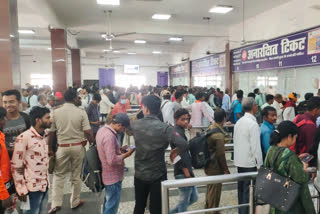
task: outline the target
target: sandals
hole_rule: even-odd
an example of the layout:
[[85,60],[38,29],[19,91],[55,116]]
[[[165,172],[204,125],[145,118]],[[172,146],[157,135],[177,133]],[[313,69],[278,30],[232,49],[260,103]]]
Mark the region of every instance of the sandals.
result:
[[84,201],[80,200],[79,204],[75,207],[71,209],[76,209],[80,207],[84,204]]
[[52,208],[48,211],[48,214],[53,214],[62,209],[60,208],[62,207],[57,207],[59,206]]

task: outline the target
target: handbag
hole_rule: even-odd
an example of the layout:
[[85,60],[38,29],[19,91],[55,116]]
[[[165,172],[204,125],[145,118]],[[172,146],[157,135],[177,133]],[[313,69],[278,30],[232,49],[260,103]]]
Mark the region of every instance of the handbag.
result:
[[285,177],[278,174],[274,171],[274,168],[279,155],[286,148],[281,148],[276,151],[275,157],[272,163],[271,168],[268,168],[263,166],[259,169],[258,174],[256,178],[255,193],[255,198],[262,201],[283,212],[288,212],[292,207],[296,201],[299,195],[300,185],[291,180],[290,177]]

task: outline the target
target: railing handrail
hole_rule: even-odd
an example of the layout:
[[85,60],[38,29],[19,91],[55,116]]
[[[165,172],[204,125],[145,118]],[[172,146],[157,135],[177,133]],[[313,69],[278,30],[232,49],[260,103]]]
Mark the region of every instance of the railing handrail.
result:
[[167,188],[171,188],[184,187],[201,185],[214,184],[230,182],[244,180],[248,180],[253,179],[257,176],[258,172],[249,172],[245,173],[238,173],[225,175],[209,176],[200,177],[184,179],[168,180],[162,182],[162,186]]
[[[169,188],[184,187],[201,185],[214,184],[223,183],[235,181],[246,180],[251,180],[250,191],[250,195],[249,204],[242,204],[235,206],[232,207],[216,208],[220,210],[228,209],[237,208],[244,206],[249,206],[249,208],[250,214],[254,213],[253,212],[253,181],[256,177],[258,173],[259,172],[250,172],[246,173],[241,173],[225,175],[210,176],[204,177],[192,178],[184,179],[170,180],[164,181],[161,183],[162,205],[162,214],[167,214],[169,210]],[[189,212],[192,213],[201,213],[206,210],[197,210],[199,211]],[[212,209],[208,209],[207,211],[211,210]]]

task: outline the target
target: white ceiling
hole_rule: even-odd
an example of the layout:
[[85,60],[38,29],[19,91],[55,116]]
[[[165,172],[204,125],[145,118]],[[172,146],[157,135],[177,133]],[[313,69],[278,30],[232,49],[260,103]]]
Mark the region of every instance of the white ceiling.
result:
[[[62,27],[68,29],[70,33],[74,34],[80,47],[85,51],[90,52],[99,53],[108,46],[107,42],[102,40],[100,34],[108,30],[106,17],[103,10],[112,10],[112,20],[111,24],[113,33],[118,33],[137,32],[137,34],[114,39],[113,44],[113,48],[127,48],[127,51],[137,52],[139,54],[149,54],[154,50],[161,50],[164,54],[187,53],[191,50],[192,45],[201,39],[210,37],[214,35],[226,36],[227,28],[233,24],[241,22],[242,18],[242,0],[159,0],[120,0],[122,4],[118,7],[114,7],[97,5],[95,0],[19,0],[18,4],[20,28],[31,28],[36,31],[36,35],[32,36],[21,36],[22,41],[19,43],[23,46],[35,46],[38,40],[40,45],[45,46],[48,44],[43,40],[49,40],[50,36],[47,28],[49,24],[55,27]],[[249,18],[291,0],[245,0],[245,18]],[[233,11],[225,15],[217,14],[212,14],[208,12],[213,5],[230,5],[234,7]],[[155,13],[166,13],[174,15],[169,21],[155,21],[150,18]],[[169,36],[182,36],[185,40],[180,43],[168,43]],[[136,39],[142,39],[147,41],[148,43],[144,45],[137,45],[132,42]],[[203,17],[211,17],[210,22],[203,20]]]

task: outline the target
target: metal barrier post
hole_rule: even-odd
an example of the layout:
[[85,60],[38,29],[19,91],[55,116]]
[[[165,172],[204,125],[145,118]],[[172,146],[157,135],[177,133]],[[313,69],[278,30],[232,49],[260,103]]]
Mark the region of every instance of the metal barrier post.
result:
[[249,203],[249,212],[250,214],[254,214],[254,194],[253,196],[254,192],[254,186],[253,184],[254,182],[252,178],[250,181],[250,188]]
[[169,212],[169,190],[165,185],[161,185],[162,202],[162,214],[168,214]]

